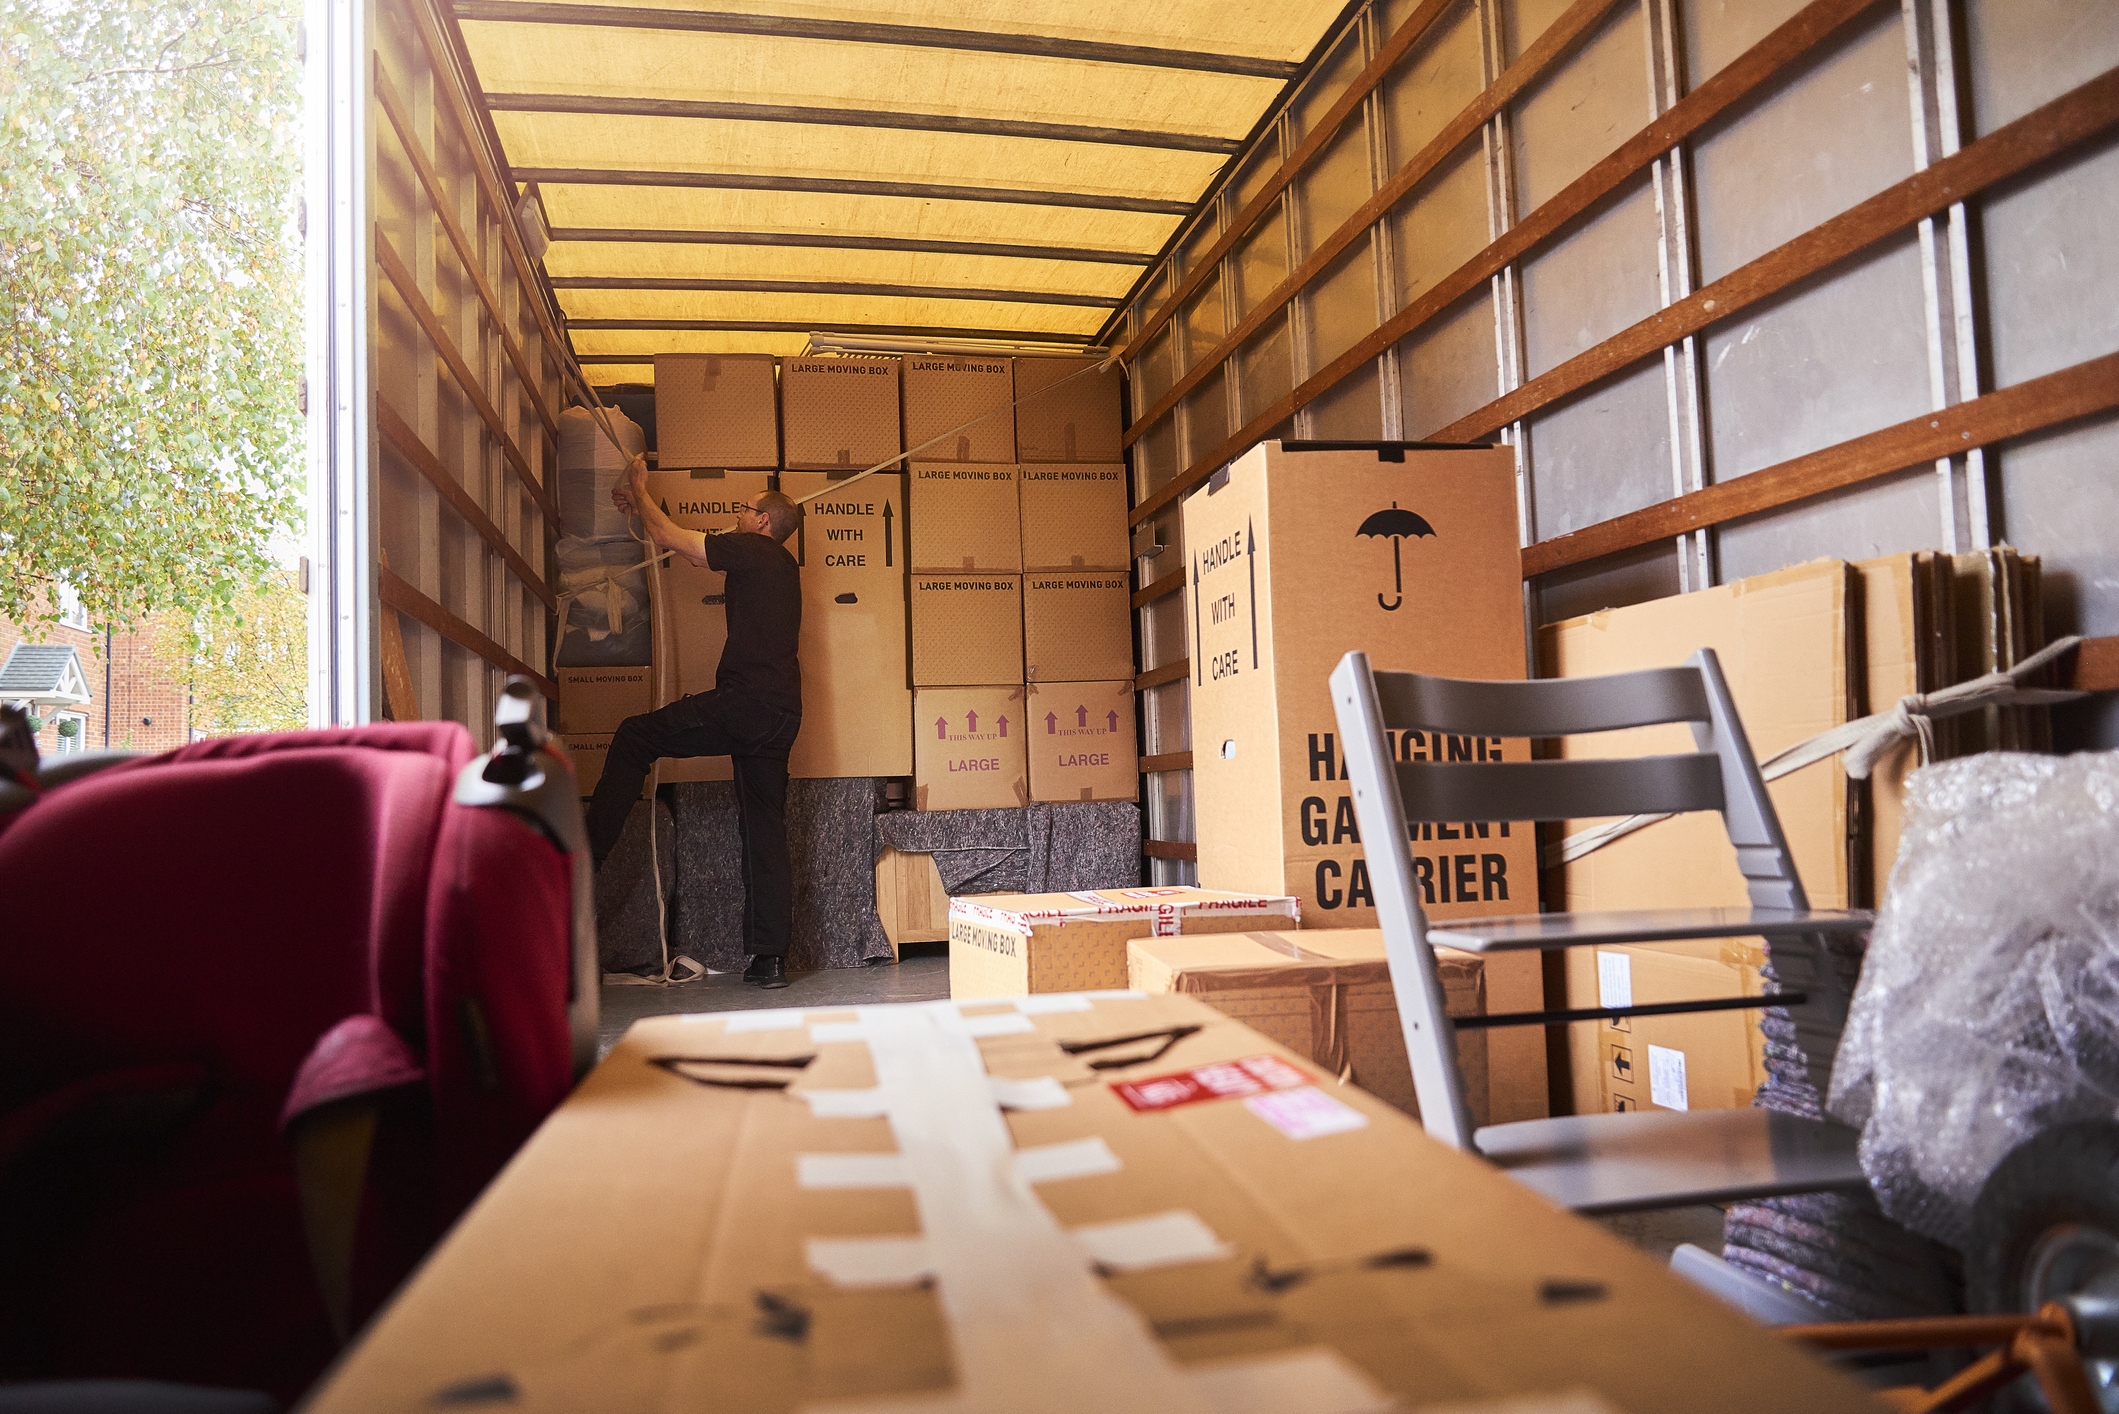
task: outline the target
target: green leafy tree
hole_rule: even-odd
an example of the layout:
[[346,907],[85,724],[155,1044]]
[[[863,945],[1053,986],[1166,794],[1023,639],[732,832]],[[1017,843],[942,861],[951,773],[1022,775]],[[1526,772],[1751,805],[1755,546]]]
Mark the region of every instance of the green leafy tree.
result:
[[268,540],[298,525],[302,461],[296,395],[303,346],[298,253],[292,230],[300,158],[298,4],[288,0],[0,0],[0,615],[26,624],[52,621],[55,581],[70,581],[95,622],[127,626],[164,611],[194,623],[232,613],[246,587],[263,584],[272,568]]
[[172,617],[156,625],[156,652],[168,661],[187,665],[181,675],[192,692],[192,726],[202,736],[299,729],[307,725],[307,602],[292,571],[276,568],[261,585],[240,586],[229,611],[204,614],[188,624]]

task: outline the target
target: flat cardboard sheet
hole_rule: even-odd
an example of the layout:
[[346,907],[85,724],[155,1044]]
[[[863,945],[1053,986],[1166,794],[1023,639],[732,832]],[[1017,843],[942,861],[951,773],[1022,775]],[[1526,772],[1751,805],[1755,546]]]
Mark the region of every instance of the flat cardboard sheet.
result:
[[[1325,929],[1305,932],[1254,932],[1134,939],[1128,943],[1128,978],[1135,991],[1191,995],[1316,1062],[1328,1074],[1358,1086],[1417,1119],[1419,1108],[1381,930]],[[1486,1013],[1483,960],[1476,955],[1444,947],[1435,951],[1449,1016],[1474,1016]],[[1484,1125],[1490,1113],[1487,1030],[1459,1032],[1456,1050],[1476,1124]]]
[[1131,585],[1126,572],[1075,572],[1027,574],[1023,577],[1025,677],[1030,682],[1107,680],[1132,675],[1134,664],[1133,629],[1130,603]]
[[1124,461],[1121,417],[1122,381],[1117,364],[1101,373],[1082,371],[1098,364],[1094,358],[1019,358],[1014,361],[1015,395],[1024,400],[1016,409],[1017,462],[1080,462],[1114,464]]
[[904,445],[917,448],[934,438],[954,433],[947,441],[928,447],[919,455],[933,461],[1012,463],[1016,460],[1012,365],[1009,359],[907,355],[903,365]]
[[[1039,1009],[994,1004],[706,1014],[640,1022],[530,1141],[332,1373],[309,1405],[317,1414],[489,1406],[525,1411],[989,1410],[1147,1414],[1461,1406],[1661,1414],[1867,1411],[1876,1407],[1851,1381],[1715,1301],[1596,1224],[1561,1213],[1474,1157],[1445,1149],[1395,1110],[1192,998],[1029,998]],[[1257,1058],[1311,1074],[1318,1085],[1137,1113],[1110,1086]],[[1164,1054],[1116,1038],[1194,1026]],[[891,1186],[848,1188],[803,1183],[837,1173]]]
[[1116,989],[1128,987],[1128,940],[1139,937],[1296,928],[1301,921],[1298,902],[1290,898],[1176,886],[1063,893],[952,898],[950,909],[951,996],[958,998],[1076,990]]
[[790,469],[861,471],[901,451],[900,357],[894,356],[788,358],[781,365],[782,465]]
[[910,562],[914,570],[950,573],[1018,573],[1023,565],[1017,469],[1013,464],[938,462],[917,459],[910,463],[912,509]]
[[1024,680],[1021,575],[915,575],[911,577],[912,682],[917,687],[981,684],[1021,684]]
[[1019,467],[1023,566],[1029,571],[1081,569],[1127,570],[1130,566],[1130,545],[1126,523],[1127,511],[1126,468],[1119,464],[1032,464]]
[[788,764],[795,778],[904,776],[912,772],[912,696],[909,682],[904,550],[904,476],[880,472],[851,485],[843,494],[831,494],[828,472],[784,472],[780,489],[793,498],[823,492],[805,505],[802,527],[788,543],[801,569],[803,613],[799,654],[803,691],[803,721]]
[[658,463],[669,467],[772,468],[780,464],[776,358],[768,354],[663,354],[654,358],[654,383]]
[[916,809],[926,810],[1015,808],[1029,802],[1024,690],[1019,684],[915,689],[913,745]]
[[1130,677],[1097,682],[1030,683],[1025,691],[1031,798],[1040,801],[1129,801],[1138,799],[1139,781],[1135,695]]

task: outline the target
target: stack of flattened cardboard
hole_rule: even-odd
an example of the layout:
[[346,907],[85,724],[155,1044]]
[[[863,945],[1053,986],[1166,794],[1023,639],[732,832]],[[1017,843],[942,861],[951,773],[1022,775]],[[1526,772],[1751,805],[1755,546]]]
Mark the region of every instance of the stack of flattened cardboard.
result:
[[[1401,1114],[1245,1026],[1183,996],[706,1014],[641,1021],[547,1122],[312,1395],[315,1414],[502,1404],[523,1409],[1207,1411],[1276,1410],[1340,1414],[1420,1407],[1660,1414],[1852,1413],[1877,1407],[1856,1383],[1724,1306],[1598,1225],[1562,1212],[1478,1159],[1438,1145]],[[1644,1350],[1644,1333],[1682,1333]]]
[[[1859,562],[1818,561],[1732,584],[1552,624],[1540,633],[1540,669],[1552,676],[1585,676],[1675,664],[1703,646],[1715,649],[1760,762],[1856,717],[1885,712],[1906,694],[1925,693],[2019,662],[2043,644],[2038,561],[1999,547],[1963,557],[1922,551]],[[1747,1107],[1766,1074],[1758,1011],[1732,1011],[1609,1021],[1569,1028],[1570,1068],[1576,1112]],[[1904,777],[1920,763],[1911,746],[1881,762],[1868,782],[1849,781],[1837,756],[1770,780],[1768,788],[1812,907],[1873,907],[1885,890],[1896,853]],[[1605,845],[1557,870],[1546,891],[1568,910],[1742,905],[1747,895],[1720,820],[1702,813],[1666,820]],[[1756,938],[1568,951],[1563,958],[1567,1007],[1618,1006],[1761,994],[1764,947]],[[2043,714],[2035,709],[1990,710],[1936,723],[1937,754],[1945,756],[2037,741]],[[1672,726],[1570,739],[1560,746],[1566,756],[1620,756],[1692,749],[1686,727]],[[1562,833],[1571,834],[1595,822],[1570,821]]]
[[[1129,985],[1146,993],[1174,992],[1192,996],[1318,1063],[1327,1072],[1417,1117],[1420,1112],[1380,929],[1324,929],[1305,932],[1249,932],[1131,939],[1128,945]],[[1442,947],[1435,951],[1448,1014],[1455,1017],[1485,1014],[1484,961],[1478,955]],[[1486,1124],[1491,1110],[1486,1029],[1458,1032],[1457,1050],[1475,1123]]]
[[[1329,674],[1348,651],[1364,651],[1375,668],[1479,679],[1521,679],[1525,670],[1514,456],[1508,448],[1395,451],[1393,461],[1366,450],[1291,451],[1267,441],[1184,501],[1198,869],[1204,887],[1282,892],[1301,898],[1307,927],[1374,928],[1378,921],[1328,685]],[[1437,919],[1536,912],[1539,904],[1534,831],[1526,822],[1425,823],[1412,847],[1427,909]],[[1496,1033],[1488,1043],[1497,1123],[1540,1117],[1548,1111],[1543,1031],[1520,1026]],[[1407,760],[1526,760],[1528,744],[1491,735],[1394,734],[1392,748]],[[1538,958],[1516,953],[1489,958],[1484,976],[1489,1004],[1498,1011],[1536,1011],[1544,998]]]
[[949,912],[951,996],[958,998],[1081,990],[1122,989],[1128,986],[1128,942],[1135,938],[1298,927],[1300,907],[1292,898],[1181,887],[1151,888],[1047,894],[1006,894],[951,898]]

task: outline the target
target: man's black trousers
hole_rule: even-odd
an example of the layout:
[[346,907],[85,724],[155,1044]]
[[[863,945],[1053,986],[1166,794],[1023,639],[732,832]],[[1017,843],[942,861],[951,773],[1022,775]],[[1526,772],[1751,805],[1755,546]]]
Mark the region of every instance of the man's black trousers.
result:
[[614,847],[650,768],[658,757],[730,756],[732,761],[738,809],[745,895],[742,937],[749,954],[787,956],[791,940],[793,897],[792,867],[785,823],[789,752],[799,730],[801,715],[719,689],[686,697],[654,711],[626,719],[613,737],[603,773],[590,804],[587,821],[592,853],[599,863]]

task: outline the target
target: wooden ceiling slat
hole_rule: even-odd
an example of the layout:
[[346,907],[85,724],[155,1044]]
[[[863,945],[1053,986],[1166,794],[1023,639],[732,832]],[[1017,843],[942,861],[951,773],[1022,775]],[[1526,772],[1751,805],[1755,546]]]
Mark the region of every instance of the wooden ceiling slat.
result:
[[823,294],[1064,305],[1112,308],[1119,304],[1119,297],[1015,290],[875,283],[857,283],[715,278],[574,276],[549,278],[553,289],[590,289]]
[[543,168],[516,166],[513,173],[518,181],[553,184],[661,186],[776,191],[818,192],[841,195],[905,197],[928,200],[953,200],[1111,210],[1163,215],[1184,215],[1193,210],[1193,203],[1066,192],[901,182],[885,182],[743,174],[672,171],[633,171],[593,168]]
[[556,242],[595,242],[781,246],[949,254],[1144,266],[1154,258],[1147,252],[872,236],[838,236],[799,232],[740,232],[638,228],[561,228],[550,231],[551,239]]

